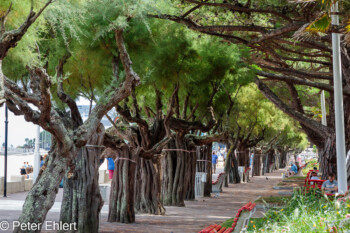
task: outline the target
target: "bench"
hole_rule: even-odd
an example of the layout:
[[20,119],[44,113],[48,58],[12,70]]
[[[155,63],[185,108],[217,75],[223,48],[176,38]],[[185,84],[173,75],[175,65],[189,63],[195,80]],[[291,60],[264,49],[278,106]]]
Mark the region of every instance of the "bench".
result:
[[224,180],[226,176],[226,174],[224,173],[220,173],[218,176],[216,181],[212,181],[212,192],[215,193],[215,197],[218,197],[220,192],[222,192],[222,187]]
[[247,229],[251,216],[255,213],[256,209],[256,204],[254,203],[248,202],[248,203],[239,209],[234,220],[234,222],[232,225],[233,231],[234,233],[238,233]]
[[[311,177],[311,175],[314,170],[309,170],[309,171],[306,176],[306,179],[310,179]],[[314,171],[317,173],[319,173],[319,170]]]
[[[312,180],[307,177],[305,180],[305,182],[304,187],[307,193],[310,189],[311,188],[317,188],[321,190],[322,188],[322,184],[327,180]],[[335,194],[326,193],[327,196],[335,196]],[[341,195],[337,195],[341,197],[345,195],[339,194]],[[349,190],[349,185],[348,188]]]
[[204,229],[199,232],[200,233],[229,233],[233,231],[234,230],[230,228],[226,229],[225,227],[221,227],[220,225],[214,224],[212,225],[211,225]]
[[248,203],[239,209],[233,222],[232,227],[226,229],[226,228],[216,224],[211,225],[201,230],[199,233],[229,233],[231,232],[238,233],[246,230],[248,226],[250,218],[255,212],[256,208],[256,204],[254,203],[248,202]]

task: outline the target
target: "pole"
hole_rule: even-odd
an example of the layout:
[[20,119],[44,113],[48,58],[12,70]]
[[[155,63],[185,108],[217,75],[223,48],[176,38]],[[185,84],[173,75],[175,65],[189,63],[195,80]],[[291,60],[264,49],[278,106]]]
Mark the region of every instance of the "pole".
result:
[[[334,90],[335,106],[335,113],[336,135],[336,141],[337,163],[338,191],[340,194],[344,194],[347,190],[347,180],[346,161],[345,138],[344,122],[343,101],[342,75],[341,68],[340,40],[340,33],[332,33],[332,39],[333,61]],[[338,1],[333,4],[331,9],[332,25],[339,26]]]
[[324,90],[322,90],[321,95],[321,104],[322,120],[322,124],[326,126],[327,126],[326,108],[325,101],[325,94]]
[[7,103],[5,106],[5,144],[4,161],[4,197],[7,197],[7,158],[8,140],[8,112]]
[[34,162],[33,169],[33,183],[34,183],[39,173],[40,167],[40,153],[39,149],[40,145],[40,126],[37,126],[37,130],[35,142]]

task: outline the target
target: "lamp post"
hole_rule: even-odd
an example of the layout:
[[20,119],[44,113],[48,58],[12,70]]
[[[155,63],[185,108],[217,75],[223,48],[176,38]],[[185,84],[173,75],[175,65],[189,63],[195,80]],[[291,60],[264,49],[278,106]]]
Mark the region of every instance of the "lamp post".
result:
[[[343,101],[342,75],[341,69],[340,38],[340,33],[332,33],[332,40],[333,62],[333,70],[334,88],[335,110],[336,139],[337,166],[338,188],[338,192],[344,195],[347,190],[347,182],[346,161],[345,138],[344,122]],[[332,25],[339,26],[339,18],[338,11],[339,13],[338,5],[338,1],[335,1],[332,6],[331,11]]]
[[33,182],[35,182],[37,177],[39,173],[40,167],[40,134],[40,127],[38,124],[37,129],[35,143],[34,159],[33,172]]
[[326,111],[325,96],[325,94],[324,90],[322,90],[321,95],[321,104],[322,120],[322,124],[326,126],[327,126]]
[[4,160],[4,197],[7,197],[7,158],[8,140],[8,109],[6,103],[5,106],[5,143]]

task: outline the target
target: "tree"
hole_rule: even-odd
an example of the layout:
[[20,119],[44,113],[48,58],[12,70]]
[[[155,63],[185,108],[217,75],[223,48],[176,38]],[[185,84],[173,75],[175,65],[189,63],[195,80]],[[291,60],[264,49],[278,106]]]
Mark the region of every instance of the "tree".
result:
[[[98,131],[99,123],[102,117],[115,105],[123,99],[128,96],[132,87],[138,85],[140,79],[137,74],[133,71],[130,58],[125,47],[123,37],[123,30],[126,25],[126,18],[118,23],[118,25],[114,25],[113,31],[115,35],[115,39],[120,55],[121,62],[124,69],[125,79],[120,82],[118,87],[114,88],[116,84],[112,82],[109,87],[105,89],[104,98],[101,98],[96,106],[92,111],[87,121],[82,122],[79,112],[74,100],[64,91],[62,77],[59,71],[56,79],[48,75],[45,69],[38,67],[32,67],[28,68],[30,75],[30,92],[24,87],[20,87],[17,83],[2,75],[1,80],[3,84],[2,88],[8,109],[17,115],[24,115],[26,120],[39,125],[45,130],[51,133],[53,137],[53,144],[46,163],[46,169],[40,173],[36,182],[27,197],[24,205],[22,214],[19,220],[21,222],[31,222],[40,223],[44,221],[47,212],[51,207],[57,191],[58,185],[65,173],[67,167],[73,162],[79,165],[80,156],[84,146]],[[59,101],[69,107],[70,112],[66,112],[53,107],[50,90],[57,81],[57,93]],[[79,229],[83,232],[94,231],[98,228],[98,213],[101,206],[97,205],[94,217],[88,220],[91,222],[92,229],[84,228],[85,230]],[[79,226],[87,217],[80,214],[77,218],[68,220],[78,221]],[[27,20],[25,24],[26,27],[31,24],[33,15],[38,16],[31,11],[31,15]],[[14,45],[12,40],[9,45],[5,44],[1,48],[5,50]],[[90,207],[85,205],[82,199],[78,199],[80,207]],[[62,70],[63,62],[58,62],[58,71]],[[78,190],[78,196],[83,195],[84,190]],[[22,230],[18,228],[14,231],[19,232]],[[96,176],[87,178],[94,180]],[[32,108],[30,104],[34,105],[37,109]],[[97,185],[98,192],[98,185],[96,182],[91,185]],[[2,53],[2,59],[6,55]]]
[[[328,35],[334,31],[340,32],[341,28],[330,28],[323,33],[312,31],[315,33],[306,33],[308,37],[305,37],[305,29],[316,27],[311,23],[319,20],[318,16],[324,14],[324,8],[316,1],[309,1],[305,4],[297,4],[286,1],[248,1],[242,3],[186,0],[177,14],[169,15],[154,15],[153,17],[171,20],[183,24],[192,30],[218,37],[229,43],[240,44],[250,47],[253,54],[249,61],[259,66],[261,70],[257,72],[256,83],[262,93],[285,113],[300,122],[302,128],[309,138],[321,151],[321,169],[325,175],[336,172],[334,140],[333,91],[331,69],[331,41]],[[327,127],[322,125],[318,119],[314,119],[305,111],[310,102],[301,99],[305,87],[311,87],[330,92],[328,103],[330,108]],[[342,62],[344,83],[348,83],[349,77],[347,70],[349,65],[348,49],[343,42],[342,49]],[[344,89],[345,107],[345,121],[347,123],[350,115],[347,107],[349,93]],[[275,94],[277,86],[280,90],[288,90],[288,96]],[[342,3],[342,10],[346,11],[350,7],[347,1]],[[232,21],[233,18],[239,18],[239,21]],[[344,16],[342,19],[345,23],[347,20]],[[349,149],[349,141],[347,140],[347,149]],[[345,134],[349,133],[348,125]],[[302,88],[298,88],[301,84]]]

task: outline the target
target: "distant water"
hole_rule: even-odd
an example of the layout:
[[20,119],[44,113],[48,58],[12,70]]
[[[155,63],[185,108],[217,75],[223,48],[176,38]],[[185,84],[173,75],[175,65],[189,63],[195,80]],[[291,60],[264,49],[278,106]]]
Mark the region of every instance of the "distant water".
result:
[[[13,175],[20,175],[20,169],[24,164],[24,162],[29,162],[29,164],[33,165],[34,163],[34,153],[27,153],[25,156],[22,152],[21,154],[9,154],[8,158],[7,159],[7,173],[8,181],[10,181],[10,177]],[[4,157],[1,153],[0,160],[0,177],[4,177]],[[105,160],[103,164],[100,166],[100,170],[106,170],[107,168],[107,160]],[[43,154],[42,151],[41,154]]]
[[[29,164],[33,165],[34,161],[34,153],[31,153],[26,155],[20,154],[21,155],[10,154],[7,159],[7,174],[8,180],[13,175],[20,175],[20,169],[24,163],[25,162],[29,162]],[[0,157],[0,176],[4,176],[4,157],[2,154]]]

